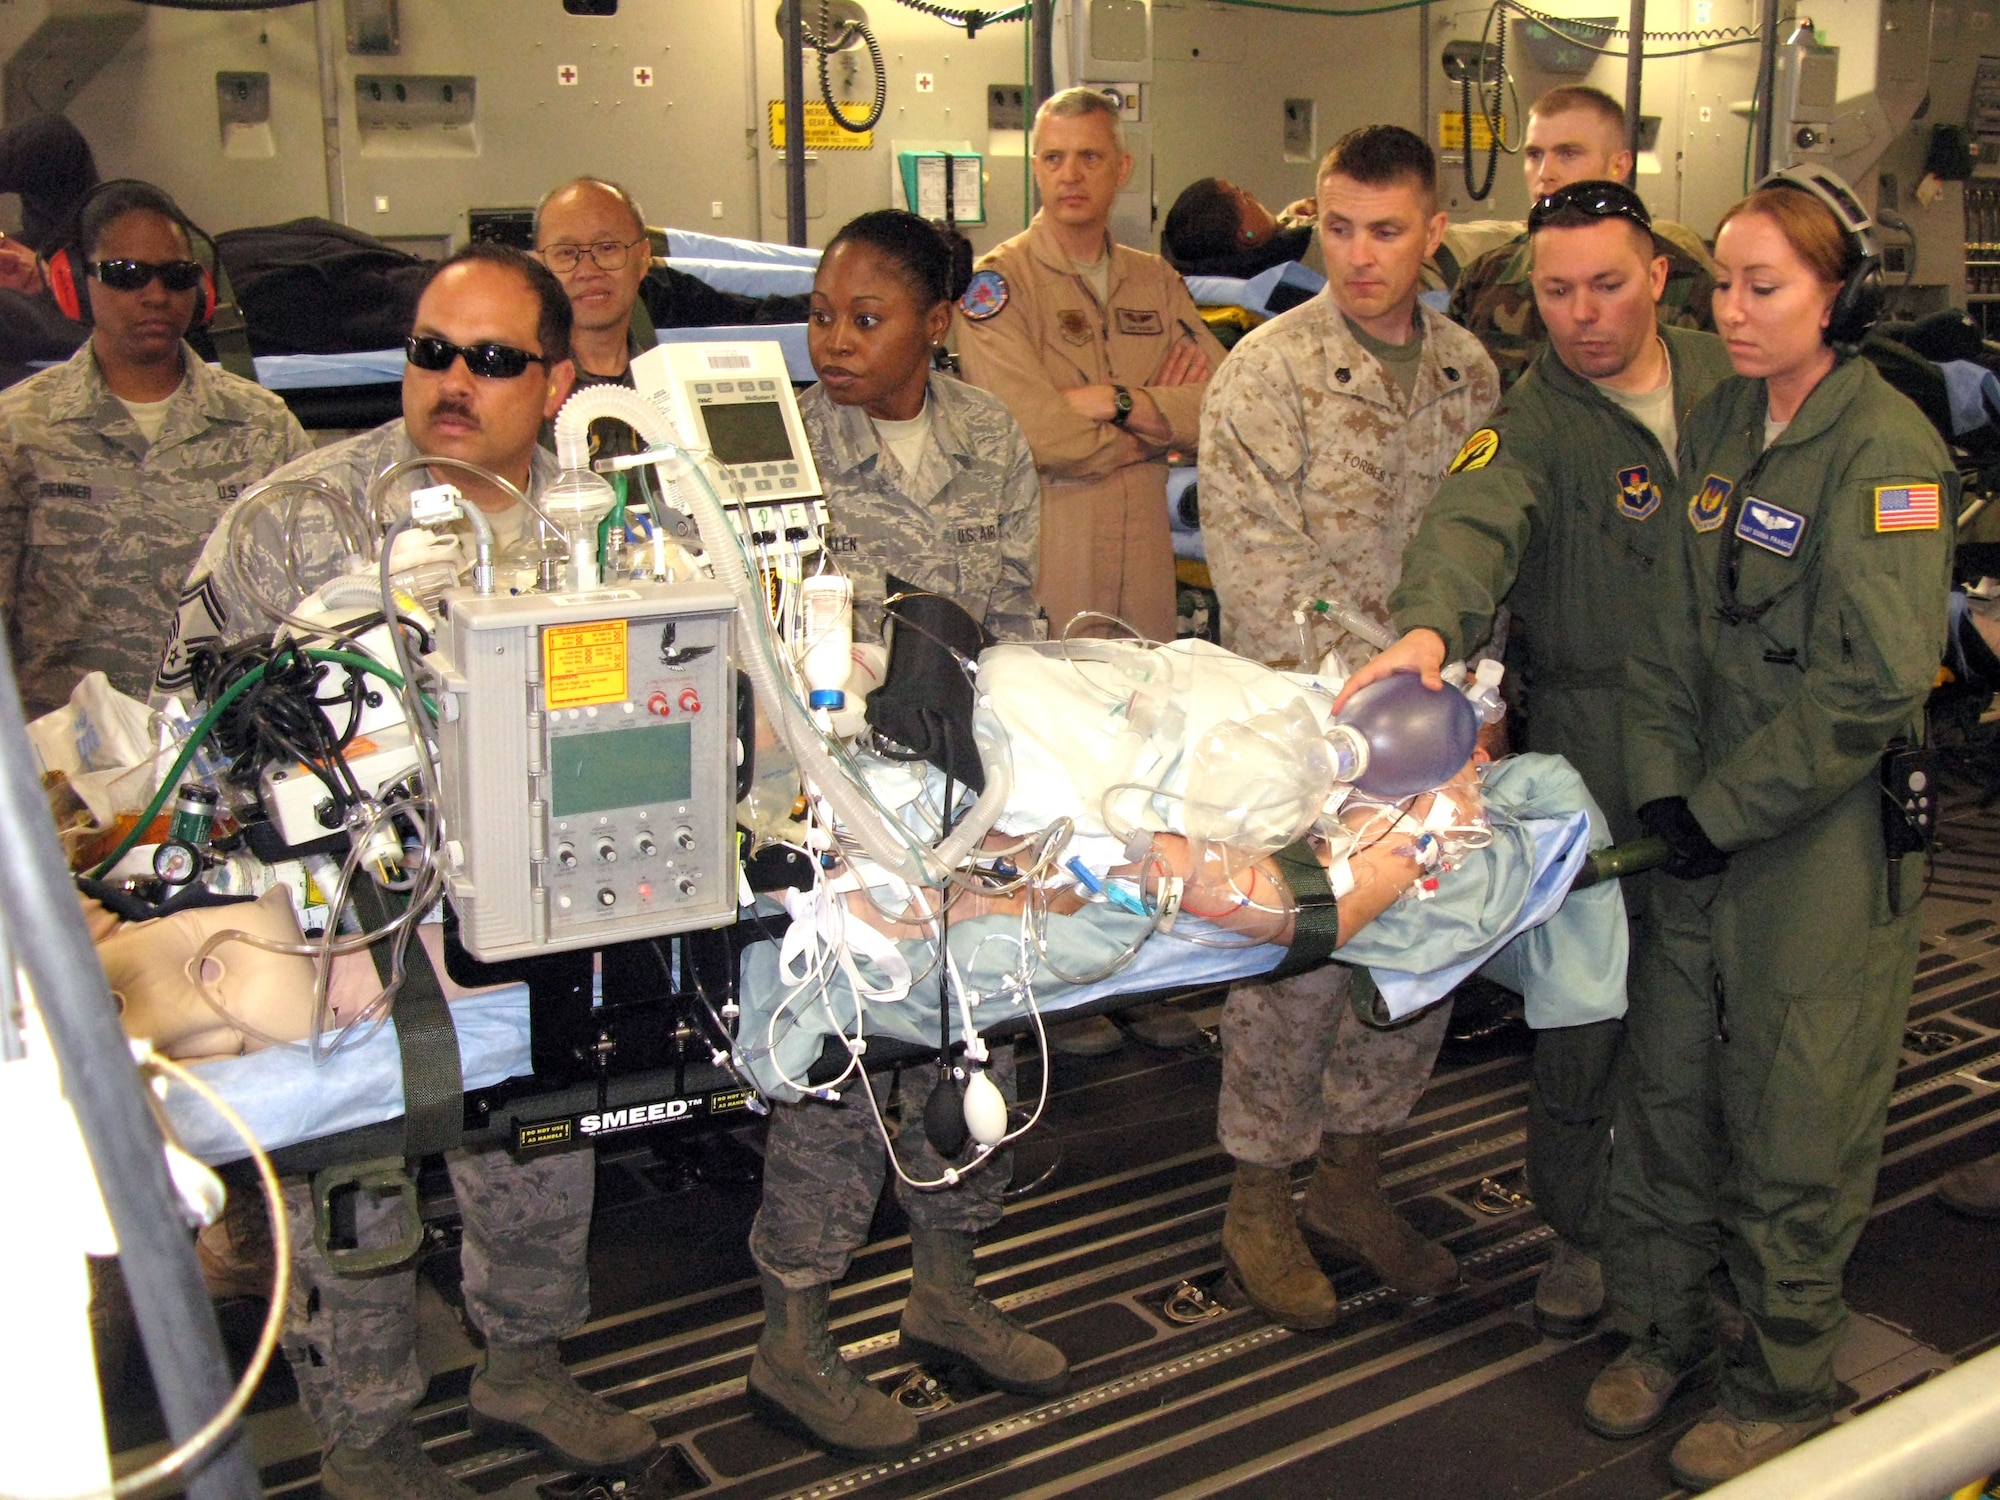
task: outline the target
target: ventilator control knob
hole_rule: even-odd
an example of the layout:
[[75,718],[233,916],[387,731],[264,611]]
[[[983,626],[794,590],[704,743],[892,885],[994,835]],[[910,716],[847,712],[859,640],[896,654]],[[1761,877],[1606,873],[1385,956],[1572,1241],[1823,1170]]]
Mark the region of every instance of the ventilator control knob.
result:
[[615,906],[617,898],[615,891],[609,888],[601,888],[596,895],[601,906],[608,908]]
[[676,879],[676,886],[680,894],[685,897],[690,897],[696,894],[697,887],[695,882],[690,876],[682,875]]
[[608,863],[615,863],[618,857],[617,845],[614,839],[610,837],[602,837],[596,841],[596,853],[601,862]]
[[647,834],[641,834],[637,839],[635,844],[638,854],[642,857],[649,857],[657,853],[657,847],[652,837]]
[[566,869],[574,869],[577,863],[577,854],[575,848],[567,842],[558,846],[556,857],[559,864]]
[[682,826],[676,829],[674,837],[676,845],[684,851],[691,850],[696,846],[696,835],[690,827]]

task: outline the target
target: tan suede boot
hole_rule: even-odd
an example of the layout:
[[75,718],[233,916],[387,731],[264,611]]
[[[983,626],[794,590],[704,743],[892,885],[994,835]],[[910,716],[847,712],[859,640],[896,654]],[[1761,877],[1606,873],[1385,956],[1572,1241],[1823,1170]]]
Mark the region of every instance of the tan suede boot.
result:
[[1386,1285],[1412,1296],[1440,1296],[1459,1285],[1459,1269],[1455,1257],[1445,1247],[1426,1240],[1397,1214],[1381,1192],[1379,1164],[1380,1136],[1324,1134],[1315,1169],[1305,1193],[1299,1219],[1304,1229],[1371,1267]]
[[1015,1394],[1048,1396],[1068,1384],[1069,1365],[1061,1349],[1016,1324],[976,1288],[972,1250],[974,1237],[970,1232],[912,1228],[913,1286],[900,1321],[899,1342],[913,1359],[928,1366],[954,1366],[968,1370],[989,1386]]
[[915,1415],[866,1381],[846,1363],[828,1327],[829,1288],[824,1284],[793,1291],[767,1273],[762,1276],[766,1323],[753,1357],[746,1387],[750,1405],[760,1417],[783,1430],[792,1431],[826,1451],[864,1459],[898,1454],[915,1446],[920,1432]]
[[1330,1326],[1337,1317],[1337,1295],[1306,1246],[1293,1211],[1289,1170],[1237,1162],[1221,1236],[1224,1261],[1253,1305],[1277,1323],[1292,1329],[1313,1330]]

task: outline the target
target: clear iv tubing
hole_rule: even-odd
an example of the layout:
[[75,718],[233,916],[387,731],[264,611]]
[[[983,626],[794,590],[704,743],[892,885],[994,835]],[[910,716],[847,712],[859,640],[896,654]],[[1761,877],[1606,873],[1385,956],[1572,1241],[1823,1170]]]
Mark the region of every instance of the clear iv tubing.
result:
[[289,498],[284,512],[272,515],[280,543],[278,554],[288,580],[302,597],[310,592],[299,578],[296,555],[298,510],[302,500],[309,495],[324,505],[333,518],[336,537],[350,555],[372,559],[373,528],[352,502],[321,478],[314,477],[288,480],[268,480],[248,490],[230,512],[221,565],[235,591],[271,620],[311,635],[326,633],[324,624],[301,620],[265,595],[246,567],[248,529],[259,515],[270,511],[281,496]]

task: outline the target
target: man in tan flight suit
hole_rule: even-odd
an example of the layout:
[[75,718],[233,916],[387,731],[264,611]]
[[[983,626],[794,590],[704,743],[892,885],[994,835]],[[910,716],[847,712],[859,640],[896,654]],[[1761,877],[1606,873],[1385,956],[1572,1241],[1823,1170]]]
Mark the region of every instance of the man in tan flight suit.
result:
[[[1042,205],[1027,230],[983,257],[958,307],[958,348],[964,377],[1000,397],[1028,437],[1042,484],[1041,530],[1036,594],[1058,636],[1080,610],[1116,616],[1146,638],[1169,641],[1175,636],[1176,582],[1166,503],[1167,453],[1193,453],[1206,383],[1225,352],[1206,328],[1178,272],[1153,255],[1114,243],[1107,232],[1114,203],[1132,170],[1115,103],[1094,89],[1072,88],[1050,97],[1035,115],[1033,170]],[[1192,1020],[1168,1005],[1132,1006],[1119,1018],[1140,1042],[1168,1051],[1203,1040]],[[1118,1029],[1102,1016],[1051,1027],[1050,1046],[1070,1056],[1101,1056],[1120,1046]]]
[[1107,232],[1113,205],[1134,164],[1123,144],[1117,105],[1095,90],[1075,88],[1054,95],[1036,112],[1033,169],[1042,205],[1027,230],[984,256],[960,304],[958,345],[964,378],[999,395],[1026,433],[1041,477],[1043,500],[1038,596],[1057,634],[1079,610],[1117,615],[1146,637],[1165,641],[1175,634],[1175,579],[1165,496],[1168,450],[1193,451],[1206,381],[1225,353],[1205,327],[1179,274],[1156,256],[1113,243]]

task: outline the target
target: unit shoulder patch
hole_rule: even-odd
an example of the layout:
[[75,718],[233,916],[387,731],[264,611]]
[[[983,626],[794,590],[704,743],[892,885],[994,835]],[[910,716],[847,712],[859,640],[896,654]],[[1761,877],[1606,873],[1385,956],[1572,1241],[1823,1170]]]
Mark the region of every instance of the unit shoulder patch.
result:
[[998,314],[1006,306],[1009,296],[1009,287],[1003,275],[996,270],[988,269],[975,272],[958,302],[960,309],[967,318],[973,321],[984,321]]
[[1807,520],[1805,516],[1754,496],[1747,496],[1734,529],[1737,538],[1789,559],[1797,552],[1806,528]]
[[1489,465],[1499,452],[1501,445],[1501,436],[1493,427],[1483,427],[1476,430],[1466,439],[1447,468],[1447,475],[1453,475],[1480,470]]
[[1622,469],[1617,473],[1617,508],[1620,514],[1634,521],[1646,521],[1659,507],[1663,498],[1660,487],[1651,480],[1649,466],[1642,464]]
[[1697,533],[1706,533],[1718,529],[1723,523],[1728,502],[1734,488],[1733,482],[1711,472],[1705,479],[1702,486],[1690,499],[1688,510],[1691,525]]
[[1874,529],[1877,534],[1918,530],[1938,530],[1941,524],[1941,501],[1939,485],[1933,483],[1898,486],[1877,486],[1874,490]]

